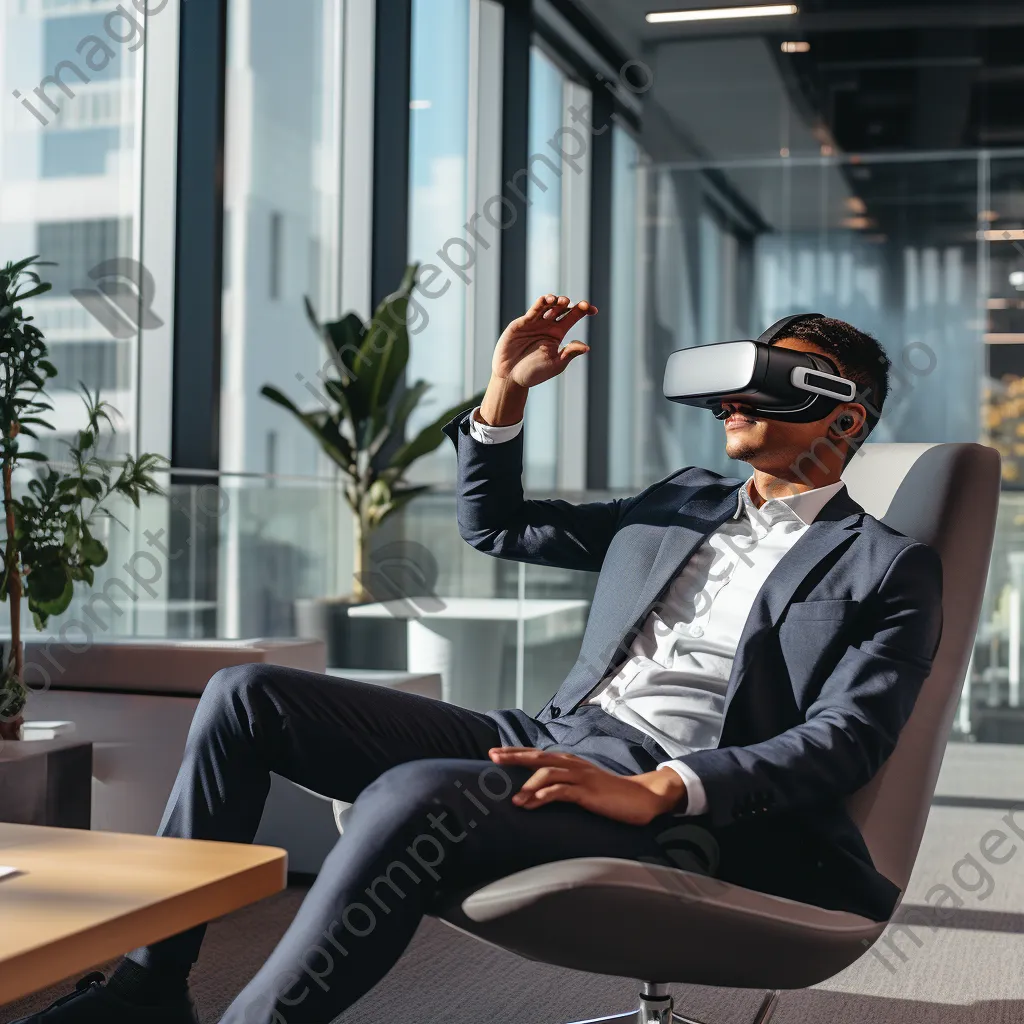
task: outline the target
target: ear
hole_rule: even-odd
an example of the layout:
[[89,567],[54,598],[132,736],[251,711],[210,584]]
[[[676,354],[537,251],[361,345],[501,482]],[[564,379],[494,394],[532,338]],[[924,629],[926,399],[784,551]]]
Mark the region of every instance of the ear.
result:
[[829,432],[835,439],[853,442],[860,440],[867,421],[866,411],[863,405],[856,403],[844,403],[838,407],[832,415]]

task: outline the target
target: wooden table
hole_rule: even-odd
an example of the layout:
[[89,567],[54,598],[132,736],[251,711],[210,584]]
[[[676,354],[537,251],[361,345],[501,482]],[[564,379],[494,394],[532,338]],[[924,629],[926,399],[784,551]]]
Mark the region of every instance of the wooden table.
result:
[[287,860],[285,851],[268,847],[0,823],[0,866],[14,866],[24,873],[0,880],[0,1004],[8,1003],[145,944],[151,943],[218,917],[280,891],[286,886]]

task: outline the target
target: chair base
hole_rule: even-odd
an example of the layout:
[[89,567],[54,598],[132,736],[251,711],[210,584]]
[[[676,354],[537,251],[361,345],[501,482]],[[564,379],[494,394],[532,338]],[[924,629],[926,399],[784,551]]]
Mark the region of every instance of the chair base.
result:
[[[644,983],[640,993],[640,1005],[638,1009],[629,1012],[574,1022],[574,1024],[599,1024],[616,1021],[626,1024],[703,1024],[703,1022],[674,1012],[674,1001],[665,984]],[[779,991],[768,991],[763,999],[752,1024],[767,1024],[777,1007],[779,996]]]

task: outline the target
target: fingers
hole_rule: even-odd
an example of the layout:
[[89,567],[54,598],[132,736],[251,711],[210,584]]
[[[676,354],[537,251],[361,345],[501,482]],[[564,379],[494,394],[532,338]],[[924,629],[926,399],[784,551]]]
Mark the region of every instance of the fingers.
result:
[[563,366],[568,363],[574,358],[591,350],[585,343],[578,341],[571,341],[558,351],[558,357]]
[[526,796],[520,801],[521,793],[513,797],[513,802],[525,809],[532,809],[553,802],[564,802],[581,804],[585,797],[585,793],[580,786],[567,783],[554,783]]
[[556,301],[556,296],[549,294],[538,297],[521,319],[528,320],[536,319],[546,312]]
[[549,321],[557,319],[569,309],[570,305],[570,300],[566,295],[558,296],[554,303],[549,303],[548,307],[542,315],[542,318]]
[[513,798],[513,803],[520,805],[530,800],[535,793],[541,789],[556,783],[571,783],[573,779],[572,769],[564,767],[544,767],[534,772],[522,786]]
[[598,313],[597,308],[585,300],[572,305],[569,298],[564,295],[557,296],[551,292],[537,298],[521,319],[525,321],[540,319],[557,322],[565,325],[567,329],[584,317]]
[[516,806],[528,809],[553,800],[571,800],[578,801],[586,776],[577,765],[569,767],[543,767],[534,772],[513,797],[512,801]]
[[596,308],[584,300],[577,303],[560,315],[557,322],[567,331],[586,316],[593,315],[597,312]]

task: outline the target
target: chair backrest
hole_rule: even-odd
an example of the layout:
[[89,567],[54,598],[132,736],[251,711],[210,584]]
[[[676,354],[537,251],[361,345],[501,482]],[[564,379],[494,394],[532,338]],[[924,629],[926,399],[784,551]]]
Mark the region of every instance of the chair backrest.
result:
[[920,444],[878,444],[866,444],[842,474],[851,495],[866,511],[903,534],[935,547],[943,562],[943,632],[931,672],[892,756],[869,784],[849,799],[848,808],[863,834],[877,869],[905,890],[920,845],[950,729],[973,648],[993,544],[1000,486],[1000,458],[995,449],[974,443]]

